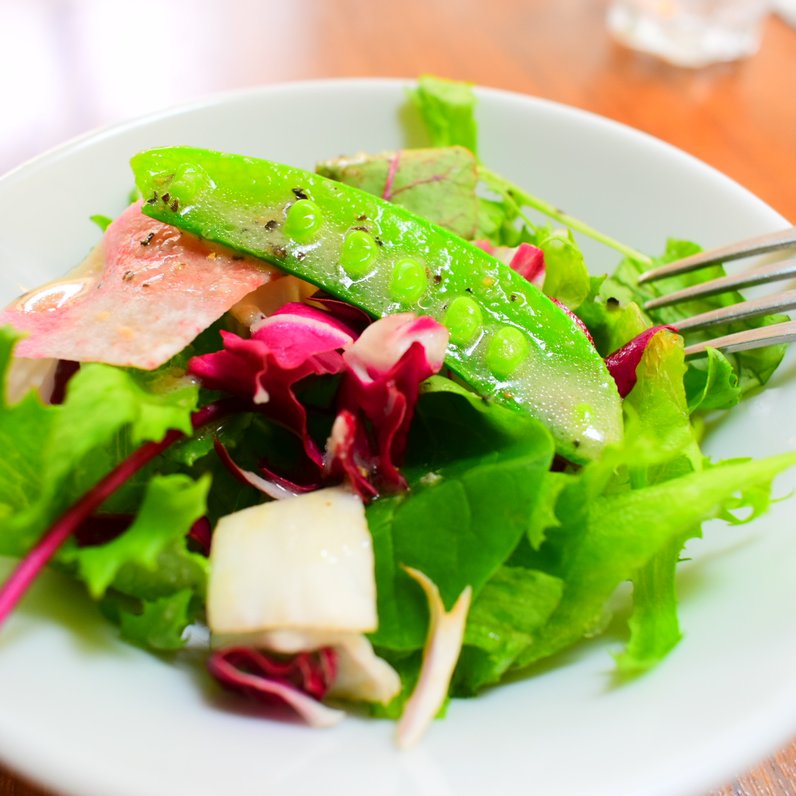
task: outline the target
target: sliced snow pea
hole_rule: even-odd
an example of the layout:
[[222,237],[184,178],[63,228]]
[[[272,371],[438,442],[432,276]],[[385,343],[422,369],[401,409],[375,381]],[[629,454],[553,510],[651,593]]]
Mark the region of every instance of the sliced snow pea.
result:
[[477,247],[407,211],[367,193],[299,169],[262,160],[186,147],[150,150],[133,157],[132,165],[146,214],[190,232],[269,261],[378,317],[407,310],[432,316],[450,328],[450,343],[445,363],[480,394],[505,405],[529,412],[550,427],[562,455],[579,462],[593,458],[605,444],[619,440],[622,432],[621,404],[617,389],[596,349],[569,316],[523,277]]

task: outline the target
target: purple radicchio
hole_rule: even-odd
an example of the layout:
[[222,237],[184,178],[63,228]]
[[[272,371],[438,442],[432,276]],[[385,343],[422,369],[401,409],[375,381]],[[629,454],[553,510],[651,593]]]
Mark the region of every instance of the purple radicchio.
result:
[[[345,478],[364,500],[377,496],[379,487],[402,488],[406,485],[399,471],[421,382],[441,368],[448,341],[447,329],[431,318],[407,313],[385,317],[363,328],[365,320],[339,301],[321,298],[315,306],[291,303],[256,325],[249,340],[222,331],[224,350],[192,359],[188,371],[201,379],[205,386],[252,399],[264,413],[301,436],[306,454],[319,471],[323,468],[326,479]],[[294,392],[294,384],[307,376],[343,373],[337,399],[339,413],[332,430],[325,459],[308,433],[306,410]],[[220,443],[215,449],[235,477],[276,498],[305,491],[307,487],[284,480],[261,465],[261,476],[238,467]],[[312,479],[314,488],[320,485],[317,479]]]
[[250,399],[261,406],[263,412],[296,433],[302,439],[307,456],[320,467],[323,462],[322,454],[308,434],[306,410],[295,395],[294,384],[307,376],[339,373],[343,368],[343,360],[339,350],[353,342],[356,333],[326,312],[300,303],[289,303],[254,327],[251,338],[246,339],[222,330],[223,350],[194,358],[189,363],[189,373],[198,377],[207,388],[221,390]]
[[288,707],[309,724],[316,727],[331,726],[343,718],[343,713],[323,705],[320,700],[324,697],[334,680],[336,672],[336,654],[331,648],[324,648],[314,652],[301,652],[288,657],[276,656],[248,647],[228,647],[213,652],[208,661],[208,668],[213,677],[225,688],[269,705],[280,705]]
[[408,431],[419,394],[420,383],[441,368],[448,343],[448,330],[431,317],[402,313],[383,318],[372,324],[344,353],[345,371],[340,387],[339,400],[341,411],[334,425],[329,444],[327,467],[331,474],[343,473],[364,500],[373,497],[378,486],[393,489],[405,488],[405,482],[398,468],[405,452]]
[[243,468],[235,462],[228,450],[219,439],[214,438],[214,449],[221,462],[232,475],[239,482],[252,487],[273,499],[284,499],[319,489],[322,485],[318,479],[309,484],[299,484],[281,476],[261,464],[259,468],[262,475]]
[[619,393],[622,398],[628,395],[635,385],[637,380],[636,371],[644,352],[652,339],[657,333],[665,329],[677,333],[677,329],[672,326],[664,326],[658,325],[645,330],[620,348],[605,358],[606,365],[610,373],[616,382]]
[[496,246],[485,240],[473,241],[477,246],[516,271],[537,287],[542,288],[545,277],[545,262],[543,249],[526,242],[512,248],[508,247]]
[[551,301],[557,305],[586,336],[592,345],[596,345],[591,333],[584,321],[573,311],[559,300],[551,297]]

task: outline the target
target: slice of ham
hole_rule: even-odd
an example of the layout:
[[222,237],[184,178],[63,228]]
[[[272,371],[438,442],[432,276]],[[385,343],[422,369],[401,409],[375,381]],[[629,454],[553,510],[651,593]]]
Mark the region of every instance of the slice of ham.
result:
[[0,314],[0,325],[9,324],[28,334],[15,349],[16,357],[66,359],[154,369],[167,361],[247,294],[283,274],[279,270],[256,258],[241,255],[178,230],[144,215],[138,202],[122,213],[108,228],[102,241],[77,270],[62,280],[43,286],[21,297]]

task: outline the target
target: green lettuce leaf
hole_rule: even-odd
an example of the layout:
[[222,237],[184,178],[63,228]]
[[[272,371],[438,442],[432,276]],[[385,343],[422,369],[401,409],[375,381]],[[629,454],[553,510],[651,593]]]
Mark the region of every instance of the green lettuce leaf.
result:
[[570,230],[541,227],[536,230],[534,242],[544,252],[545,272],[543,290],[546,294],[557,299],[571,310],[576,310],[590,294],[591,279],[582,254]]
[[759,505],[761,488],[766,496],[776,475],[796,464],[796,452],[757,461],[733,462],[709,468],[644,488],[592,498],[589,482],[581,479],[562,494],[558,514],[562,527],[556,531],[558,556],[549,572],[565,582],[561,601],[548,622],[528,649],[517,658],[517,665],[524,666],[560,651],[582,638],[600,630],[606,623],[606,603],[619,584],[631,579],[657,555],[670,548],[705,520],[726,515],[728,509]]
[[405,471],[411,491],[376,501],[368,509],[368,522],[374,541],[380,629],[371,638],[381,647],[407,651],[422,648],[426,636],[427,616],[425,597],[401,567],[412,566],[427,574],[438,586],[446,607],[450,607],[465,587],[471,585],[476,596],[527,533],[553,453],[551,437],[541,424],[486,402],[442,377],[434,378],[421,397],[410,440]]
[[[659,452],[669,452],[669,458],[659,463],[635,463],[629,466],[629,481],[632,487],[637,488],[667,481],[702,469],[703,457],[691,423],[683,382],[683,375],[686,369],[682,338],[667,331],[661,331],[652,338],[637,369],[637,383],[626,399],[624,408],[635,416],[629,428],[653,441]],[[655,665],[667,655],[681,639],[675,585],[676,571],[681,549],[687,540],[700,534],[699,522],[666,544],[633,577],[633,612],[629,620],[630,638],[625,650],[617,658],[618,671],[625,675],[639,673]]]
[[471,84],[449,80],[424,74],[418,81],[417,87],[409,93],[420,112],[433,146],[437,147],[462,146],[476,154],[478,133],[474,110],[476,105],[476,99]]
[[186,643],[185,630],[194,620],[196,612],[191,609],[195,593],[190,589],[185,589],[167,596],[144,603],[141,612],[121,611],[119,618],[121,636],[131,642],[143,647],[161,651],[173,651],[182,648]]
[[723,353],[713,348],[709,348],[703,361],[696,367],[690,367],[685,374],[684,382],[688,398],[688,406],[691,413],[698,411],[706,412],[712,410],[729,409],[738,403],[742,397],[738,376],[732,364]]
[[[649,562],[633,575],[633,611],[628,621],[630,638],[624,650],[616,656],[617,669],[620,674],[626,676],[644,672],[658,664],[677,644],[682,638],[677,611],[677,598],[675,585],[676,569],[683,545],[683,539],[673,539],[654,555]],[[691,536],[690,530],[686,535]]]
[[[0,466],[0,553],[15,556],[24,554],[59,514],[87,491],[135,447],[146,440],[160,440],[171,428],[191,433],[190,415],[196,404],[197,388],[189,385],[169,392],[152,392],[142,387],[128,374],[117,368],[97,364],[83,366],[70,381],[65,402],[57,406],[44,405],[36,394],[30,393],[11,407],[4,400],[0,410],[0,444],[6,453]],[[0,334],[0,363],[8,363],[17,334],[6,328]],[[4,370],[0,380],[5,385]]]
[[604,357],[614,352],[651,326],[651,321],[634,301],[624,304],[611,297],[605,299],[602,295],[603,287],[606,277],[600,277],[591,279],[591,287],[589,296],[578,308],[576,313],[588,327],[598,350]]
[[465,632],[463,649],[456,669],[453,690],[457,695],[471,695],[487,685],[498,682],[510,668],[519,654],[532,645],[536,631],[544,626],[560,601],[563,591],[563,581],[541,571],[503,565],[489,580],[471,607]]
[[102,597],[111,585],[130,595],[150,598],[192,586],[203,591],[206,574],[206,558],[188,551],[186,544],[186,535],[195,521],[205,514],[206,498],[210,483],[208,477],[196,482],[184,475],[153,476],[148,484],[143,502],[132,524],[119,536],[105,544],[69,549],[62,558],[76,564],[79,577],[85,582],[94,599]]

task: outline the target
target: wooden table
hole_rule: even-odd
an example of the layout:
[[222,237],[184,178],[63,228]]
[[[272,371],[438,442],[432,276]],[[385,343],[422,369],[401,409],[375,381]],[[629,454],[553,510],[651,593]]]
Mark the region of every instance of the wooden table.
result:
[[[49,147],[86,130],[222,90],[299,79],[344,76],[413,76],[427,72],[550,98],[622,121],[681,147],[739,181],[792,221],[796,219],[796,31],[774,16],[766,24],[762,51],[746,61],[694,71],[675,68],[617,46],[604,31],[604,0],[410,0],[392,3],[380,0],[259,0],[142,0],[108,3],[103,0],[2,0],[0,14],[0,173]],[[796,791],[796,743],[712,796],[792,796]],[[0,769],[0,796],[33,796],[41,793]]]

